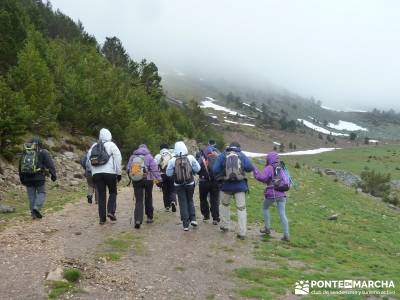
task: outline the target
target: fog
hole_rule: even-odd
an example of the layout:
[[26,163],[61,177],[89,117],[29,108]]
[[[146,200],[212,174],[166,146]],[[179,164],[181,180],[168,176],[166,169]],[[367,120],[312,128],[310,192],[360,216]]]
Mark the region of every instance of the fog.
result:
[[400,33],[400,1],[392,0],[325,0],[250,0],[113,0],[52,0],[53,8],[58,8],[75,20],[81,20],[89,33],[94,34],[101,44],[107,36],[118,36],[133,59],[146,58],[156,63],[163,72],[176,71],[207,79],[222,78],[243,82],[252,81],[262,86],[272,83],[305,97],[314,97],[329,106],[337,108],[393,108],[400,110]]

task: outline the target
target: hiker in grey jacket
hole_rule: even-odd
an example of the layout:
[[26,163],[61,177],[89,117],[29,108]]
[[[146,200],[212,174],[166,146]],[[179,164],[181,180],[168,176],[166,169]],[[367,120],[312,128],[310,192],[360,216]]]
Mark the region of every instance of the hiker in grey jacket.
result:
[[166,175],[174,178],[174,184],[178,197],[180,213],[184,231],[189,231],[189,224],[197,228],[197,224],[193,196],[195,187],[194,174],[200,172],[200,166],[195,157],[189,154],[186,145],[181,140],[175,144],[174,151],[174,157],[169,162],[166,171]]
[[[100,225],[103,225],[106,221],[107,215],[111,221],[116,221],[115,211],[116,213],[117,188],[117,184],[121,179],[121,163],[122,157],[120,151],[117,146],[112,140],[111,132],[107,129],[104,128],[100,130],[99,137],[99,142],[103,143],[106,151],[110,157],[108,161],[104,165],[93,166],[90,162],[91,153],[93,149],[98,143],[94,143],[88,152],[88,171],[91,171],[92,176],[98,195],[98,202]],[[106,191],[107,187],[109,192],[108,203],[106,197]]]

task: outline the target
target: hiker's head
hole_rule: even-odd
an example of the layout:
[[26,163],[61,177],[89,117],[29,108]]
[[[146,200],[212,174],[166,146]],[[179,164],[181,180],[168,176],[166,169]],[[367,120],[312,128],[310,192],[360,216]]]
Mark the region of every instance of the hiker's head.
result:
[[174,149],[174,153],[176,156],[183,155],[187,155],[188,153],[187,147],[183,141],[179,141],[175,143]]
[[241,147],[239,143],[237,142],[233,142],[228,146],[227,150],[232,151],[241,151]]
[[216,146],[216,144],[215,140],[211,139],[210,139],[208,143],[210,146]]
[[140,144],[138,148],[143,148],[148,149],[148,148],[146,144],[141,144],[141,146]]
[[104,141],[102,142],[110,141],[112,140],[112,136],[110,131],[108,129],[104,128],[103,127],[100,131],[99,136],[99,140]]
[[160,144],[160,150],[165,149],[169,149],[169,145],[165,143],[161,143],[163,144]]
[[272,165],[278,163],[280,159],[279,156],[280,155],[276,152],[271,152],[269,153],[268,153],[266,157],[266,161],[267,165]]
[[42,148],[42,139],[41,141],[40,137],[36,136],[33,138],[32,137],[31,143],[35,144],[40,148]]

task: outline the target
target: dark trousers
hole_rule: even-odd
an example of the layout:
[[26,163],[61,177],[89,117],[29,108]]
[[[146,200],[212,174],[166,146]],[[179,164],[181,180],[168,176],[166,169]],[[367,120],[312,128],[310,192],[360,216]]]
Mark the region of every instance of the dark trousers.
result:
[[[93,180],[98,194],[98,201],[99,217],[101,222],[105,222],[106,218],[107,212],[110,214],[115,215],[116,210],[117,188],[117,174],[102,173],[98,173],[93,176]],[[106,197],[106,191],[108,187],[109,194],[108,203]]]
[[[219,197],[220,191],[218,182],[214,181],[209,181],[205,180],[199,182],[199,187],[200,207],[202,215],[206,219],[210,219],[210,211],[212,217],[214,221],[220,221],[219,214]],[[210,201],[208,201],[208,194],[210,197]]]
[[[153,219],[153,210],[154,212],[152,195],[153,185],[153,180],[142,180],[137,182],[133,182],[134,193],[135,203],[134,218],[135,224],[142,224],[144,211],[148,219]],[[144,208],[143,205],[143,199],[144,201]]]
[[195,221],[196,220],[195,209],[193,199],[193,197],[195,186],[194,184],[190,185],[184,185],[176,186],[176,192],[178,197],[180,213],[184,229],[188,227],[191,221]]
[[167,208],[171,207],[171,203],[173,202],[176,203],[176,195],[173,178],[165,176],[163,176],[163,181],[161,187],[163,195],[163,197],[164,207]]

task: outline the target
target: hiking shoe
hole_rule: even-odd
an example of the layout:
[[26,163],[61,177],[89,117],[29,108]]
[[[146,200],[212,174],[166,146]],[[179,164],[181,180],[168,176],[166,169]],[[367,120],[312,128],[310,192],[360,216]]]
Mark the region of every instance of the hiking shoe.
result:
[[165,211],[168,212],[170,211],[170,207],[165,207]]
[[100,221],[99,224],[101,225],[103,225],[107,222],[105,221]]
[[136,223],[138,224],[135,224],[134,228],[136,229],[140,229],[141,225],[142,224]]
[[210,217],[204,217],[203,220],[204,223],[207,223],[208,220],[210,220]]
[[270,229],[266,228],[268,227],[264,227],[260,229],[260,233],[267,235],[271,235],[271,233]]
[[110,213],[107,215],[109,217],[111,221],[116,221],[117,220],[116,216]]
[[238,234],[237,233],[237,238],[241,240],[245,240],[246,237],[242,235]]
[[185,231],[189,231],[189,228],[188,227],[184,227],[183,230]]
[[147,224],[150,224],[154,222],[154,220],[153,219],[149,219],[149,217],[146,221]]
[[198,225],[197,221],[191,221],[190,224],[191,226],[195,227],[199,226]]
[[92,203],[93,196],[91,195],[87,195],[87,200],[89,204],[93,204]]
[[290,241],[289,237],[285,236],[284,235],[281,239],[281,241],[290,242]]
[[172,211],[172,212],[176,212],[176,206],[175,202],[173,202],[171,203]]
[[33,212],[32,210],[31,215],[32,220],[38,219],[37,218],[36,216]]
[[35,209],[33,209],[33,213],[36,217],[37,218],[41,219],[43,217],[39,210]]
[[229,229],[223,226],[220,226],[220,230],[223,232],[228,232],[229,230]]
[[212,224],[214,225],[218,225],[219,221],[217,220],[213,220]]

